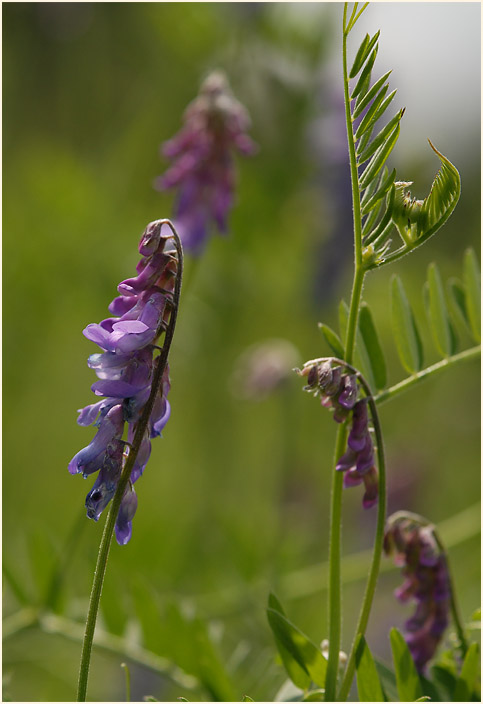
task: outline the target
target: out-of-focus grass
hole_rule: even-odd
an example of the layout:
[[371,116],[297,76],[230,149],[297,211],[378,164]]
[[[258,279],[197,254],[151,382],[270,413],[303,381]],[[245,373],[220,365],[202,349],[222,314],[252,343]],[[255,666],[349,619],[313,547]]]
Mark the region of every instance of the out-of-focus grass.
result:
[[[282,574],[326,560],[330,474],[335,425],[292,377],[284,389],[259,402],[241,400],[232,393],[232,377],[238,357],[248,345],[273,337],[289,339],[300,352],[300,361],[327,353],[316,324],[321,319],[335,327],[337,303],[350,287],[352,248],[333,211],[336,196],[350,212],[344,150],[339,155],[340,185],[334,186],[334,166],[313,140],[316,118],[338,110],[337,88],[318,79],[331,54],[338,6],[320,8],[320,36],[262,4],[163,3],[70,5],[14,4],[4,6],[4,395],[4,560],[34,605],[48,586],[49,572],[80,515],[89,483],[67,475],[68,459],[92,438],[92,431],[76,425],[76,409],[91,402],[93,377],[85,362],[94,347],[80,334],[84,326],[105,317],[117,283],[135,270],[138,237],[149,220],[171,215],[172,196],[153,191],[151,183],[166,165],[158,158],[158,145],[179,128],[181,115],[206,71],[220,65],[228,70],[236,95],[249,107],[260,154],[239,164],[238,202],[232,216],[230,236],[212,240],[183,295],[171,360],[172,416],[138,487],[139,503],[132,542],[124,548],[113,545],[104,593],[104,620],[113,630],[135,632],[133,591],[145,584],[164,611],[173,602],[212,620],[215,640],[220,636],[220,657],[234,675],[235,692],[270,700],[282,679],[263,612],[265,602],[250,587],[263,581],[283,594]],[[479,490],[479,446],[478,368],[473,364],[441,376],[380,410],[387,446],[391,506],[419,511],[437,522],[473,503]],[[64,700],[74,698],[79,646],[32,629],[4,643],[4,670],[11,679],[5,692],[17,700]],[[398,267],[421,322],[423,317],[421,290],[428,262],[437,257],[443,276],[460,275],[462,248],[479,240],[479,189],[476,163],[455,161],[462,171],[463,193],[457,211],[441,235]],[[84,520],[77,545],[64,572],[60,611],[72,619],[83,619],[102,526]],[[403,376],[391,341],[387,270],[369,279],[363,296],[373,308],[394,383]],[[451,556],[466,618],[476,606],[479,550],[475,540],[452,549]],[[370,547],[374,517],[362,513],[357,489],[345,494],[344,551],[351,552]],[[94,653],[90,697],[103,700],[123,698],[124,676],[115,657]],[[289,605],[292,618],[316,641],[326,636],[325,595],[318,593]],[[133,696],[176,697],[176,690],[163,688],[159,678],[133,668]],[[347,646],[358,608],[359,584],[348,587],[344,600]],[[8,584],[5,591],[5,615],[15,612],[17,601]],[[386,596],[374,625],[391,617],[393,604]],[[375,650],[384,651],[386,632],[374,626]],[[187,649],[181,633],[170,654]],[[222,596],[231,590],[240,595],[235,604]],[[167,638],[166,624],[159,620],[160,639]],[[429,361],[433,350],[425,335]]]

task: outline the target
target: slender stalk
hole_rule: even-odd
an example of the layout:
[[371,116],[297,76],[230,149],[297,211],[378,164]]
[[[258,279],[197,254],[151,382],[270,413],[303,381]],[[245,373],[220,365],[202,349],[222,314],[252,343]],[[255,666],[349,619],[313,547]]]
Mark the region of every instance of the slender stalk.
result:
[[377,520],[372,561],[357,625],[352,645],[338,698],[339,701],[345,701],[348,696],[354,674],[355,666],[356,643],[358,642],[360,635],[364,635],[367,626],[377,584],[383,547],[384,532],[386,516],[386,470],[383,437],[376,404],[371,394],[370,387],[359,372],[358,377],[366,392],[376,436],[379,478],[379,495]]
[[[329,633],[329,648],[327,672],[325,686],[325,701],[335,701],[337,686],[341,632],[341,577],[340,573],[341,551],[341,524],[343,475],[334,471],[332,482],[330,518],[329,551],[328,627]],[[354,223],[354,252],[355,266],[345,344],[345,361],[350,364],[354,353],[358,316],[365,272],[362,263],[362,228],[360,206],[360,196],[355,149],[350,108],[349,85],[347,63],[347,36],[353,23],[354,13],[347,25],[347,3],[345,3],[343,17],[343,75],[345,111],[349,153]],[[338,430],[334,455],[334,467],[345,448],[348,431],[347,424],[343,423]]]
[[481,346],[478,345],[446,358],[423,370],[382,391],[374,397],[375,402],[379,404],[392,399],[396,396],[442,370],[455,365],[461,362],[476,359],[481,355]]
[[89,604],[80,663],[77,701],[85,701],[93,640],[100,600],[114,528],[124,492],[130,478],[131,472],[142,442],[167,363],[169,351],[174,332],[180,295],[183,264],[183,257],[181,244],[175,229],[169,220],[161,220],[160,224],[167,224],[172,231],[178,257],[178,265],[171,314],[162,349],[157,359],[150,395],[137,424],[132,446],[121,474],[108,514],[101,539],[93,581]]

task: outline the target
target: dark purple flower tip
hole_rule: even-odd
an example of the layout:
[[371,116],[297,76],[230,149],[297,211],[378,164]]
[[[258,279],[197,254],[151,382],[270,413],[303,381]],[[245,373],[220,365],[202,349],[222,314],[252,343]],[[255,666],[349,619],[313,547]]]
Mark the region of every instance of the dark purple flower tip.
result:
[[352,468],[345,472],[343,482],[344,488],[348,488],[360,485],[363,481],[363,477],[358,473],[356,469]]
[[367,403],[366,399],[362,399],[356,403],[353,410],[351,430],[348,439],[348,446],[355,451],[358,452],[362,450],[366,444],[367,438],[369,432],[368,427],[368,420]]
[[105,457],[110,451],[111,446],[116,445],[116,441],[119,442],[123,434],[124,424],[123,414],[121,405],[116,405],[102,418],[99,425],[99,429],[91,443],[77,453],[68,465],[68,469],[71,474],[82,473],[86,476],[100,469],[104,462]]
[[132,487],[128,485],[122,499],[121,504],[115,526],[116,539],[119,545],[124,545],[128,543],[132,534],[132,520],[136,512],[137,506],[137,497],[136,493]]
[[336,396],[342,389],[342,385],[343,381],[342,376],[342,371],[341,367],[331,368],[329,363],[328,368],[322,365],[320,372],[320,384],[322,392],[327,396]]
[[91,490],[87,495],[85,504],[87,511],[87,517],[96,521],[98,520],[102,512],[108,504],[114,495],[121,472],[123,452],[123,443],[118,443],[112,455],[104,463]]
[[376,469],[373,466],[370,470],[364,473],[363,478],[365,488],[365,492],[363,498],[363,509],[369,509],[378,503],[378,478]]
[[345,374],[342,380],[343,386],[342,391],[338,398],[339,403],[346,409],[352,409],[356,403],[358,394],[357,378],[356,375],[350,374]]
[[374,453],[373,449],[372,440],[368,432],[366,436],[365,444],[362,450],[357,453],[357,465],[356,463],[357,471],[362,475],[369,471],[374,465]]
[[355,468],[357,460],[357,456],[355,452],[349,448],[339,459],[336,466],[336,471],[347,471]]
[[[133,485],[143,473],[149,459],[151,452],[151,444],[150,437],[146,434],[143,439],[131,473],[130,480]],[[131,431],[132,426],[130,426],[130,434],[127,436],[133,438],[135,434]]]
[[162,234],[162,227],[164,223],[158,220],[156,220],[147,225],[140,239],[138,250],[141,255],[148,256],[155,254],[163,249],[167,240],[172,234],[166,229],[166,234]]

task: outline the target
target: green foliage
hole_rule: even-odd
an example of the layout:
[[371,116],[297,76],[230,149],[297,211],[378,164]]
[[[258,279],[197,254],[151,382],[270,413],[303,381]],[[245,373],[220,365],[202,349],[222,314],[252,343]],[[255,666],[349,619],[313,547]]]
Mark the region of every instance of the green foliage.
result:
[[268,604],[267,615],[269,623],[275,638],[276,644],[286,670],[293,683],[302,690],[307,690],[312,682],[322,687],[324,686],[327,666],[327,662],[320,650],[312,641],[287,619],[280,603],[274,595],[270,594]]
[[455,353],[457,344],[456,335],[445,299],[444,290],[439,270],[436,263],[429,264],[427,286],[425,289],[426,297],[426,304],[428,319],[435,344],[439,352],[442,357],[449,357]]
[[421,370],[423,365],[423,353],[421,339],[416,324],[413,313],[401,280],[397,275],[393,275],[391,282],[391,292],[392,324],[394,337],[401,362],[405,369],[410,373],[415,373]]
[[374,660],[367,644],[363,636],[361,636],[356,647],[356,670],[357,688],[359,697],[359,701],[374,702],[386,701],[384,695],[376,667]]
[[453,697],[453,701],[466,701],[479,700],[480,678],[480,650],[477,642],[470,645],[466,655],[462,667],[461,672],[456,682]]
[[423,695],[422,689],[418,674],[408,647],[402,635],[396,628],[392,628],[390,632],[390,639],[398,693],[399,697],[399,701],[415,701],[421,698]]

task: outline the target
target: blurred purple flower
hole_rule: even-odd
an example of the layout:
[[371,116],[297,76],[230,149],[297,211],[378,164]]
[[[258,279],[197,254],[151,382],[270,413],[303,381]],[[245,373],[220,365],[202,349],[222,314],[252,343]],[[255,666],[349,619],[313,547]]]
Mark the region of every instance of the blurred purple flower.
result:
[[184,126],[177,135],[164,144],[162,152],[172,163],[164,175],[157,178],[154,185],[157,190],[178,189],[175,211],[175,223],[184,248],[196,255],[200,254],[208,236],[210,227],[214,223],[220,232],[225,234],[227,230],[227,219],[233,204],[236,175],[232,152],[235,150],[244,155],[252,155],[256,150],[256,145],[246,133],[250,125],[250,119],[246,110],[234,97],[224,74],[218,71],[210,74],[202,84],[198,95],[188,107],[184,115]]
[[401,512],[390,517],[387,522],[384,540],[384,550],[387,555],[394,553],[395,563],[403,567],[402,573],[405,578],[404,583],[395,591],[395,595],[401,602],[416,601],[416,609],[413,616],[405,622],[406,640],[417,669],[422,672],[428,662],[432,658],[448,624],[451,594],[449,574],[445,555],[435,538],[433,525],[424,525]]
[[[177,265],[175,251],[165,249],[171,234],[161,234],[162,222],[156,221],[147,226],[139,245],[139,251],[143,256],[137,267],[138,276],[121,282],[118,288],[120,294],[108,308],[116,316],[86,327],[83,335],[99,345],[103,351],[89,356],[88,366],[96,372],[99,380],[92,385],[91,390],[103,399],[80,410],[78,420],[79,425],[96,424],[98,430],[92,442],[74,456],[68,467],[71,474],[82,473],[84,477],[99,471],[95,483],[86,498],[87,516],[97,521],[115,493],[136,429],[136,424],[151,393],[156,340],[166,328],[170,315]],[[159,435],[169,419],[170,407],[166,397],[170,388],[168,364],[166,366],[161,385],[152,409],[146,434],[142,442],[131,472],[130,480],[124,493],[115,526],[116,537],[119,544],[128,543],[132,533],[132,521],[137,505],[137,498],[132,485],[142,474],[151,453],[151,439]],[[127,440],[122,440],[127,422]]]
[[320,396],[321,405],[334,411],[333,419],[340,424],[351,417],[351,429],[348,437],[347,448],[345,452],[337,461],[336,470],[344,472],[344,488],[364,484],[365,488],[363,499],[363,507],[367,509],[376,504],[378,499],[378,479],[374,455],[374,449],[369,424],[369,418],[366,398],[359,398],[359,387],[356,374],[350,373],[343,373],[341,365],[332,366],[330,360],[321,363],[313,364],[308,363],[299,374],[307,377],[308,385],[304,388]]

